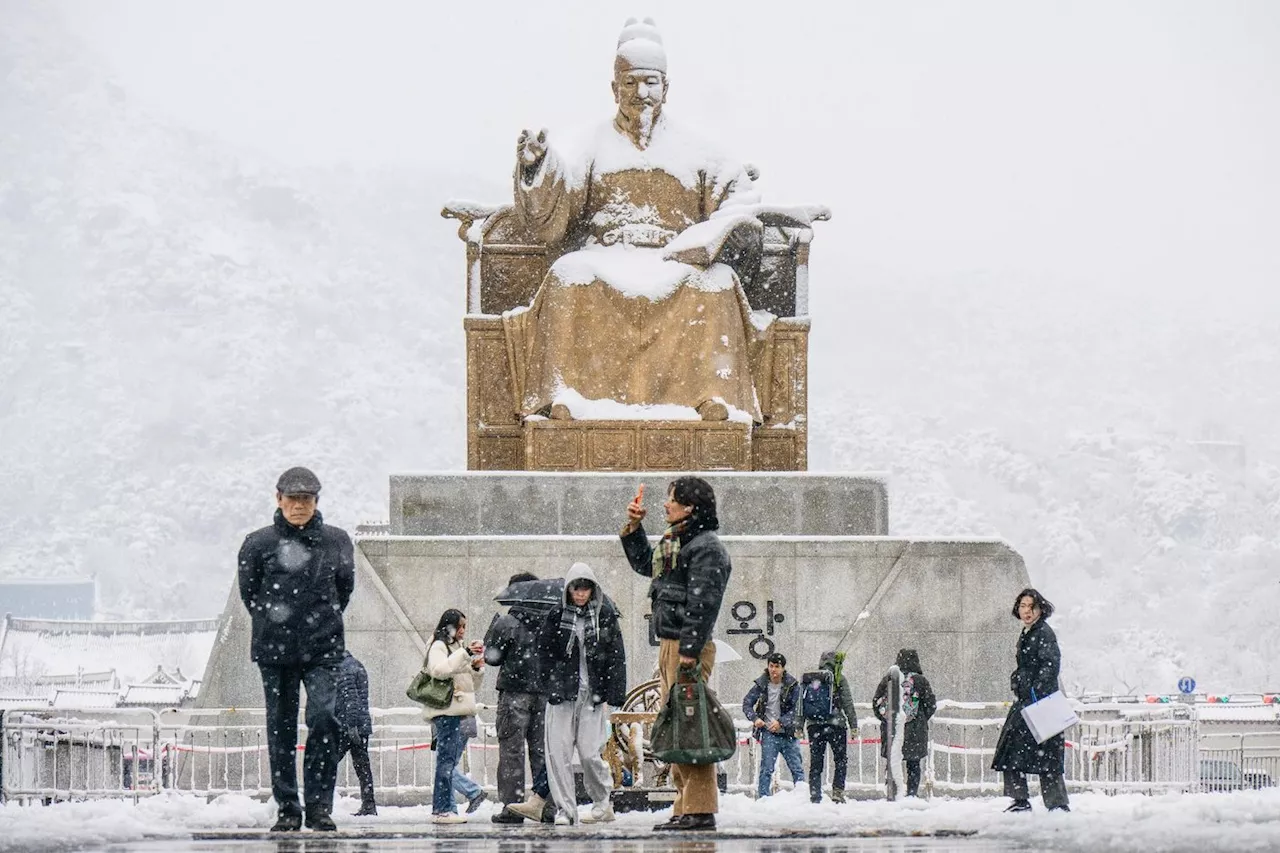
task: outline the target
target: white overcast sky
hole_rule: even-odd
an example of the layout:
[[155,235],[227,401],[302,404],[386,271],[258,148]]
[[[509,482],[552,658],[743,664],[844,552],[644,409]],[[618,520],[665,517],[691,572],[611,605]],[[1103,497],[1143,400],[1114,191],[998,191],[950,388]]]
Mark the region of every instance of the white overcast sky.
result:
[[440,198],[484,196],[475,175],[505,183],[521,126],[560,128],[612,115],[609,81],[615,38],[626,16],[653,16],[662,30],[670,59],[670,111],[761,169],[768,201],[828,203],[837,216],[817,237],[848,269],[918,276],[986,272],[1192,292],[1208,287],[1271,296],[1280,278],[1280,157],[1280,2],[1197,2],[902,2],[637,2],[513,3],[56,0],[63,14],[129,92],[148,107],[290,163],[428,167],[441,172]]

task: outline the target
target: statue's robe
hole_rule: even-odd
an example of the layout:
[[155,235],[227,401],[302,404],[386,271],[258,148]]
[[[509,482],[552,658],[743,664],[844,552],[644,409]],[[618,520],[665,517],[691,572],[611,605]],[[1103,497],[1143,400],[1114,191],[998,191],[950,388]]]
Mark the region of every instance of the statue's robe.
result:
[[664,247],[688,227],[758,199],[747,171],[661,118],[643,151],[609,122],[581,139],[575,151],[550,147],[534,174],[518,165],[515,174],[515,203],[523,221],[556,251],[567,250],[553,264],[530,305],[504,313],[504,327],[519,413],[530,415],[557,401],[610,400],[629,405],[673,404],[692,407],[717,399],[732,407],[731,418],[760,422],[761,414],[753,380],[749,350],[765,350],[772,315],[751,311],[735,270],[709,256],[698,265],[663,259]]

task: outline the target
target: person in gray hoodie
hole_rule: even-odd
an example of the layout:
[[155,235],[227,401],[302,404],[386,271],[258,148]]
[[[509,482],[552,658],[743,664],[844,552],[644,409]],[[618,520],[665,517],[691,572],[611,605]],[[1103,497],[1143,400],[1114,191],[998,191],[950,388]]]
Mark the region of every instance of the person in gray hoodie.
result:
[[592,812],[581,820],[586,824],[615,820],[610,798],[613,777],[601,754],[609,733],[610,706],[620,707],[626,696],[626,658],[617,608],[601,589],[589,565],[580,562],[574,563],[566,574],[564,603],[548,613],[539,634],[540,671],[547,691],[545,761],[552,797],[558,809],[557,822],[578,823],[577,802],[572,760],[575,748],[580,759],[584,783],[593,803]]

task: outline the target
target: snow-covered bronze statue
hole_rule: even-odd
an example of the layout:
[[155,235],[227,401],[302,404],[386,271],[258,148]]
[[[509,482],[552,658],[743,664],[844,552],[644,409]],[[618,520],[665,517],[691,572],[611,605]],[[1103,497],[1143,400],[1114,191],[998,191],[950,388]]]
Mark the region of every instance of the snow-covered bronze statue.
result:
[[510,348],[523,357],[521,412],[568,419],[587,401],[607,400],[629,405],[675,404],[695,409],[704,420],[762,420],[748,349],[765,344],[772,318],[760,313],[754,319],[735,268],[722,261],[758,264],[763,229],[752,208],[759,202],[749,171],[686,130],[664,112],[669,85],[666,54],[658,30],[648,21],[627,23],[618,42],[612,88],[618,111],[611,120],[569,140],[527,130],[519,135],[514,185],[516,207],[527,225],[549,243],[571,249],[554,261],[531,306],[506,312],[504,323]]
[[[468,245],[468,467],[481,469],[636,470],[651,468],[707,470],[793,470],[805,468],[807,389],[807,260],[812,221],[830,217],[825,207],[766,207],[756,191],[754,168],[735,161],[665,114],[670,81],[662,38],[651,20],[627,22],[618,40],[612,84],[617,114],[599,125],[574,133],[524,130],[518,137],[511,208],[452,201],[443,214],[463,221],[459,233]],[[701,420],[702,430],[679,425]]]

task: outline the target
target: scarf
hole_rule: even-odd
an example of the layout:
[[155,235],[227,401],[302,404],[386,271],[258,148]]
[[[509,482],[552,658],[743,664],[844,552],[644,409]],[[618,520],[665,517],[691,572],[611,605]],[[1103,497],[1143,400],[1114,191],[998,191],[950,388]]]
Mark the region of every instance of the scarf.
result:
[[691,517],[668,526],[653,554],[652,569],[652,578],[657,579],[675,568],[680,548],[680,539],[688,528]]
[[584,641],[584,649],[595,646],[598,640],[598,628],[600,607],[599,594],[593,594],[586,605],[579,607],[570,603],[566,603],[562,611],[560,622],[560,629],[568,633],[569,637],[566,647],[566,653],[571,653],[575,638],[575,623],[578,616],[584,617],[585,624],[583,637]]

